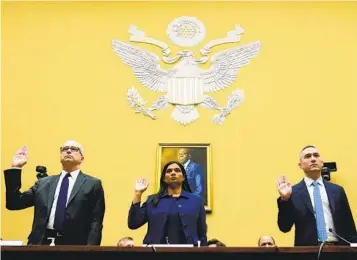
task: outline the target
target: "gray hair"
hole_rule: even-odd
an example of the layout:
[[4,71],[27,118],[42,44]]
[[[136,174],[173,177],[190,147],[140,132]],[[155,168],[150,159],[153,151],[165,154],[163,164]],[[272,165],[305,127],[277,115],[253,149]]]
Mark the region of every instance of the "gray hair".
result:
[[78,142],[74,140],[67,140],[63,145],[63,147],[68,146],[73,146],[79,148],[81,154],[84,155],[84,149],[82,145]]

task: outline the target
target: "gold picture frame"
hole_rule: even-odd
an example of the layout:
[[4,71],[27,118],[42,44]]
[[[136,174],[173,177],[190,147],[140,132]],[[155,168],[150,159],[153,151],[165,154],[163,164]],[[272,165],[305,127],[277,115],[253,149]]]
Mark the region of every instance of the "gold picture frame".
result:
[[205,209],[208,213],[212,212],[212,175],[211,152],[211,144],[207,143],[158,143],[157,160],[157,172],[155,180],[157,190],[159,189],[161,173],[164,165],[170,161],[178,161],[185,165],[187,175],[192,192],[201,196],[205,204]]

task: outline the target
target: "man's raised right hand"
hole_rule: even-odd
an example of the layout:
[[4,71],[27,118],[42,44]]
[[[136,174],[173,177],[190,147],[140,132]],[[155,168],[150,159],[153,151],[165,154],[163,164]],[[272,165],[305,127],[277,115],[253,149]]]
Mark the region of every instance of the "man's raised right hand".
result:
[[290,183],[286,178],[284,175],[280,175],[277,180],[276,182],[278,191],[282,200],[286,200],[285,201],[290,199],[292,192],[292,188]]
[[26,145],[17,150],[17,151],[15,155],[12,160],[12,167],[22,168],[27,162],[28,158],[28,147]]

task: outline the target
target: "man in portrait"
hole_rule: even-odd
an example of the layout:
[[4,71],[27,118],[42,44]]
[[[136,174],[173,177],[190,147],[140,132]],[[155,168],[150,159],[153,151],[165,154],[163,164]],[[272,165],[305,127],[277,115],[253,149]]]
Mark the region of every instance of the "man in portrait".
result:
[[203,167],[199,164],[191,160],[191,150],[188,148],[180,148],[178,152],[178,160],[184,167],[186,171],[189,184],[192,192],[200,196],[206,201],[204,194],[205,188],[204,176]]

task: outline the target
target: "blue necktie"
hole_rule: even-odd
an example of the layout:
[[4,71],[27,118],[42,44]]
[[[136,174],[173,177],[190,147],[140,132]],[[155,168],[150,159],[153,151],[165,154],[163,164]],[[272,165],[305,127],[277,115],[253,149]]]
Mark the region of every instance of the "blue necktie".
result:
[[323,208],[322,201],[319,188],[319,185],[317,181],[314,181],[313,184],[314,188],[313,193],[315,209],[316,220],[317,230],[318,240],[322,242],[327,240],[327,234]]
[[71,176],[68,172],[63,179],[61,184],[60,191],[58,197],[55,215],[54,224],[54,229],[58,231],[63,231],[63,225],[66,213],[66,207],[68,191],[69,183],[69,179],[67,179]]

